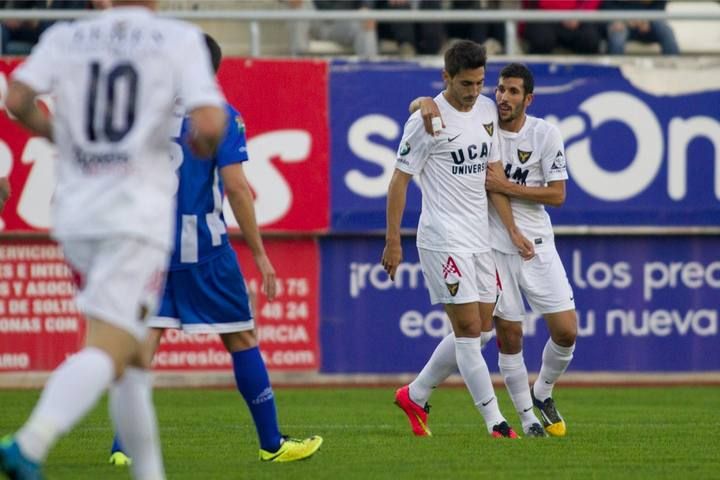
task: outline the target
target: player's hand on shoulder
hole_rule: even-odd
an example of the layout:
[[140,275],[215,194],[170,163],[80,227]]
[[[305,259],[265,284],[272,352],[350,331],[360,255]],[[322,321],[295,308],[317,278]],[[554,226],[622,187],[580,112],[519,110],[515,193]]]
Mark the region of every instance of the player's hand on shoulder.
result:
[[424,123],[425,131],[429,134],[435,136],[445,127],[439,108],[433,99],[429,97],[423,97],[420,102],[420,113]]

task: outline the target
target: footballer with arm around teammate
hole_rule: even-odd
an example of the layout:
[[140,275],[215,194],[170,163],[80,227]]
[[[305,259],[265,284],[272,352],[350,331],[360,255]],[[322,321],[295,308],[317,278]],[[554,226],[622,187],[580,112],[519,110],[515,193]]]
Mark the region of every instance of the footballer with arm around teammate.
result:
[[[5,106],[30,131],[53,141],[57,147],[56,186],[52,208],[53,226],[50,234],[59,242],[79,284],[75,299],[88,324],[84,347],[53,371],[28,421],[13,435],[0,442],[0,469],[12,478],[27,479],[42,478],[41,467],[55,442],[74,427],[108,390],[111,416],[127,449],[133,456],[132,476],[137,479],[159,480],[165,476],[152,397],[150,372],[145,368],[142,345],[147,335],[146,319],[156,311],[170,252],[177,180],[170,159],[170,139],[157,133],[168,130],[176,97],[184,98],[192,120],[193,137],[203,154],[212,154],[227,125],[223,99],[209,65],[200,30],[187,23],[155,16],[155,1],[125,1],[95,17],[70,23],[57,23],[48,29],[25,62],[13,72]],[[39,93],[49,93],[55,98],[55,112],[51,120],[39,110],[34,100]],[[185,61],[186,55],[205,60],[202,67]]]
[[[435,99],[443,113],[447,128],[438,136],[433,138],[425,134],[419,112],[411,115],[405,126],[397,156],[396,167],[388,188],[386,244],[382,256],[382,264],[392,279],[402,259],[400,227],[405,205],[407,188],[412,176],[417,177],[422,193],[422,205],[417,234],[417,245],[420,261],[433,304],[442,304],[450,319],[455,335],[455,349],[459,370],[476,406],[484,419],[488,433],[495,437],[518,438],[500,411],[488,370],[480,349],[483,318],[490,319],[496,296],[495,269],[489,242],[487,197],[485,187],[485,178],[488,165],[499,161],[496,109],[489,99],[481,95],[485,74],[486,55],[484,47],[470,41],[459,41],[445,53],[443,76],[446,88]],[[431,435],[427,423],[427,411],[422,392],[412,392],[405,386],[396,391],[395,401],[408,417],[414,434],[420,436]]]
[[[494,318],[499,346],[499,368],[526,435],[536,437],[546,436],[544,430],[552,436],[564,436],[567,430],[565,421],[556,408],[552,393],[554,385],[570,364],[574,354],[577,324],[573,292],[555,246],[552,225],[544,205],[559,207],[564,203],[567,174],[563,141],[558,129],[544,120],[526,114],[534,96],[534,76],[524,64],[511,63],[501,70],[495,94],[500,126],[500,141],[505,170],[488,172],[485,185],[489,191],[500,192],[510,197],[513,216],[522,233],[532,239],[537,254],[530,262],[521,259],[502,225],[497,211],[490,210],[490,223],[494,258],[502,288],[494,313]],[[529,387],[527,370],[522,353],[524,308],[523,295],[534,312],[544,316],[550,335],[542,353],[542,366],[533,387]],[[455,370],[450,356],[431,360],[424,370],[430,372],[421,380],[423,384],[438,385]],[[413,109],[421,106],[426,132],[432,133],[431,119],[442,114],[431,98],[414,100]],[[452,349],[452,338],[445,338],[440,343],[448,352]],[[534,405],[540,413],[542,426],[533,411]]]

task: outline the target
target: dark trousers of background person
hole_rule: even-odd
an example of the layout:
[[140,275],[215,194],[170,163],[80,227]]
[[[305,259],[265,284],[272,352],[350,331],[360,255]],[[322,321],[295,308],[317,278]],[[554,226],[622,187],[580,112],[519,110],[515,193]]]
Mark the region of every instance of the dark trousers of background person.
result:
[[[426,55],[435,55],[440,51],[445,39],[444,24],[431,22],[402,22],[392,23],[382,22],[378,24],[379,39],[394,40],[400,45],[407,43],[413,46],[417,54]],[[375,9],[410,10],[410,2],[402,5],[392,5],[386,0],[380,0],[375,3]],[[442,8],[442,0],[423,0],[419,2],[419,10],[438,10]]]
[[641,32],[636,29],[626,26],[625,29],[618,31],[612,31],[608,30],[607,34],[608,50],[608,54],[624,54],[627,40],[635,40],[644,43],[653,43],[657,42],[660,45],[662,53],[668,55],[675,55],[679,54],[679,48],[673,31],[669,24],[661,20],[650,22],[650,30],[645,33]]
[[527,23],[525,26],[524,35],[528,48],[528,54],[545,54],[552,53],[555,48],[562,47],[579,54],[598,54],[601,37],[599,26],[593,23],[580,23],[577,29],[568,29],[560,23]]
[[[493,38],[504,45],[505,41],[505,28],[504,23],[482,23],[478,22],[468,23],[463,23],[449,22],[446,26],[447,37],[457,39],[466,39],[483,44],[488,38]],[[450,5],[451,10],[479,10],[483,8],[479,0],[453,0]]]

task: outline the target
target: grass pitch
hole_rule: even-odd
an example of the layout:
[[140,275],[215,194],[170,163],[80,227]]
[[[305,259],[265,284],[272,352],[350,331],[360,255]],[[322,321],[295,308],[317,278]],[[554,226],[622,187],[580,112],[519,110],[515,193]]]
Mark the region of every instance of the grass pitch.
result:
[[[720,478],[720,387],[618,388],[559,388],[555,392],[556,401],[568,424],[567,438],[500,440],[489,438],[465,388],[442,388],[434,393],[429,424],[434,436],[430,438],[414,438],[403,413],[393,405],[393,388],[291,388],[275,389],[283,432],[295,436],[321,434],[326,441],[316,456],[304,462],[281,464],[261,464],[257,459],[257,442],[251,419],[238,393],[233,390],[156,390],[155,395],[168,479],[414,479],[475,478],[542,479],[699,479]],[[48,479],[129,479],[127,470],[106,464],[112,435],[105,400],[68,436],[60,441],[50,455],[44,471]],[[0,391],[0,434],[11,432],[23,423],[39,395],[37,391]],[[512,425],[519,428],[519,422],[502,387],[497,389],[502,410]]]

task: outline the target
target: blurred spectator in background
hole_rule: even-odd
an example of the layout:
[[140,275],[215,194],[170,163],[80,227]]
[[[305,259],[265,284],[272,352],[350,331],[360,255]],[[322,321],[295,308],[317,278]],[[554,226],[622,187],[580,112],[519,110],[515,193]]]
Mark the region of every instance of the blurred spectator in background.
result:
[[[0,54],[19,55],[28,55],[32,48],[37,42],[42,32],[56,21],[20,20],[5,20],[0,25]],[[113,1],[109,0],[0,0],[0,9],[70,9],[74,10],[93,9],[109,9]]]
[[[292,55],[300,55],[309,53],[310,39],[335,42],[344,47],[352,47],[356,55],[364,57],[375,57],[378,53],[378,41],[375,21],[300,21],[290,22],[289,28],[290,34],[290,47]],[[372,0],[352,0],[344,1],[322,0],[287,0],[287,4],[294,9],[317,10],[338,10],[367,9],[372,7]]]
[[112,0],[50,0],[48,3],[48,8],[55,9],[70,9],[74,10],[93,9],[100,10],[110,8],[112,5]]
[[[558,46],[579,54],[594,54],[599,53],[601,34],[601,27],[598,23],[582,22],[575,20],[566,20],[561,22],[545,23],[527,23],[524,27],[524,38],[527,43],[527,53],[534,54],[543,54],[552,53]],[[597,10],[602,0],[525,0],[523,7],[527,9],[550,10]]]
[[[401,55],[408,56],[416,53],[423,55],[435,55],[439,53],[445,41],[445,25],[441,23],[427,22],[380,22],[378,29],[378,35],[381,40],[391,40],[397,42]],[[380,10],[410,10],[414,9],[425,10],[440,10],[443,6],[443,2],[439,0],[376,0],[373,7]]]
[[[611,21],[607,26],[607,54],[624,54],[627,41],[632,40],[644,43],[658,43],[663,54],[674,55],[679,53],[678,45],[673,31],[668,23],[664,20],[649,21],[645,20]],[[604,0],[601,8],[608,10],[664,10],[666,6],[666,0]]]
[[[485,45],[488,54],[499,54],[504,50],[505,36],[505,27],[503,22],[487,23],[480,22],[464,23],[449,22],[446,26],[447,37],[453,39],[466,39]],[[505,9],[518,8],[520,3],[516,1],[486,0],[452,0],[449,5],[449,9],[456,10]]]
[[[0,53],[8,55],[27,55],[38,40],[43,28],[40,21],[34,20],[12,20],[3,20],[0,27]],[[47,0],[0,0],[0,9],[45,9],[47,5]]]

